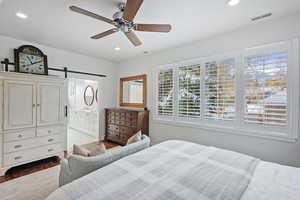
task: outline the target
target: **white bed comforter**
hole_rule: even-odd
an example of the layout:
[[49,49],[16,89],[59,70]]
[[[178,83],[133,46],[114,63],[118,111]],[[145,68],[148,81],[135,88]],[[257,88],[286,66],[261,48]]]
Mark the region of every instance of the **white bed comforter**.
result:
[[266,162],[261,162],[254,158],[241,154],[212,147],[208,147],[192,143],[180,141],[168,141],[155,146],[131,156],[129,156],[60,188],[46,199],[51,200],[141,200],[212,200],[216,199],[229,200],[300,200],[300,169],[275,164]]

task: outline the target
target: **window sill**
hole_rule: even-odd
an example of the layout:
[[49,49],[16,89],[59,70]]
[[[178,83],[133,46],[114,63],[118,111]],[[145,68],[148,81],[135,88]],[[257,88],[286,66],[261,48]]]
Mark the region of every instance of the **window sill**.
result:
[[247,130],[233,127],[223,126],[219,126],[208,124],[201,124],[190,122],[178,121],[174,121],[163,119],[153,119],[153,123],[163,124],[168,125],[180,127],[186,127],[200,129],[212,131],[215,131],[228,134],[241,135],[260,138],[287,142],[294,143],[298,140],[295,138],[290,137],[283,133],[277,132],[268,131],[264,131],[260,130],[260,132],[257,130]]

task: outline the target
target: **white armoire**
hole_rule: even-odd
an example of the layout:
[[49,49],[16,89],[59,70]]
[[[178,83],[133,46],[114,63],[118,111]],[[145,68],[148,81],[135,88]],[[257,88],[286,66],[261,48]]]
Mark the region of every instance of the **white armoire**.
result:
[[53,156],[62,156],[65,149],[66,132],[65,123],[66,119],[64,114],[65,100],[65,82],[63,78],[59,78],[55,76],[46,76],[5,72],[0,72],[0,126],[0,176],[3,176],[9,168]]

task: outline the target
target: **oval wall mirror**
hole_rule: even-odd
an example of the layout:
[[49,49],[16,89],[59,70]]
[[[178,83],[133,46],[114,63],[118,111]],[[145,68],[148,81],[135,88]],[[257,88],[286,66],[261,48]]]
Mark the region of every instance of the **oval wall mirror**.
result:
[[88,85],[85,90],[84,93],[84,101],[87,106],[91,106],[93,103],[95,98],[95,94],[94,90],[92,86]]

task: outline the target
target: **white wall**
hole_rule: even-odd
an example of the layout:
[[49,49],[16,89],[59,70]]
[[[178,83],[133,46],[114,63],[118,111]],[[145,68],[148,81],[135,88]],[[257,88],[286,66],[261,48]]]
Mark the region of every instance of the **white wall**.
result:
[[[257,23],[239,30],[214,37],[185,46],[171,49],[150,55],[141,57],[124,62],[119,63],[118,70],[118,76],[123,77],[141,74],[147,74],[148,82],[148,108],[153,112],[152,85],[152,70],[160,65],[172,63],[189,59],[216,55],[245,48],[283,40],[292,39],[300,36],[300,15],[296,15],[274,21]],[[172,126],[155,122],[151,119],[150,124],[150,134],[151,138],[154,143],[160,142],[169,139],[183,139],[207,145],[212,145],[256,156],[264,160],[278,162],[284,164],[300,167],[300,142],[291,143],[253,137],[236,135],[209,131],[193,128]]]
[[[116,104],[116,90],[117,86],[116,75],[116,68],[115,63],[108,61],[94,58],[50,47],[32,43],[29,42],[6,37],[0,35],[0,60],[3,60],[5,58],[9,58],[12,63],[13,61],[13,50],[19,46],[28,44],[33,45],[41,49],[48,57],[48,63],[49,67],[67,67],[69,69],[86,72],[103,74],[108,76],[105,78],[95,77],[83,75],[77,75],[69,74],[71,77],[85,79],[96,80],[100,82],[99,92],[101,113],[100,114],[100,123],[101,130],[100,134],[104,136],[104,108],[109,107],[114,107]],[[57,74],[50,71],[48,72],[51,74]],[[57,73],[63,76],[65,74]]]

